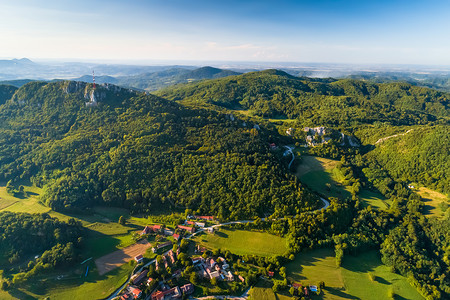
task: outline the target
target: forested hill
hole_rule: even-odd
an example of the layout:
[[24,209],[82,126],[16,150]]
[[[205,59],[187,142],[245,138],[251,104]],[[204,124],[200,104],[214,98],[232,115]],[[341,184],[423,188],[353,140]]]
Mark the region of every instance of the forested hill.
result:
[[450,162],[449,158],[450,148],[450,130],[448,126],[429,126],[411,129],[408,133],[391,138],[377,144],[374,150],[368,153],[368,157],[376,159],[390,174],[395,179],[406,182],[412,182],[438,190],[447,194],[450,193]]
[[11,85],[0,85],[0,105],[5,103],[6,101],[7,100],[11,98],[14,93],[17,89],[17,88]]
[[110,85],[101,85],[94,91],[91,84],[64,81],[51,83],[33,82],[25,85],[16,91],[12,98],[0,107],[0,173],[4,180],[16,181],[27,177],[45,189],[41,199],[55,210],[71,210],[85,208],[98,204],[105,204],[127,207],[134,211],[158,211],[177,208],[182,209],[191,208],[200,213],[213,214],[225,219],[239,219],[276,212],[280,215],[291,214],[314,208],[318,203],[317,199],[304,190],[295,176],[289,174],[280,162],[280,158],[268,150],[268,143],[276,139],[276,133],[263,128],[256,130],[249,121],[235,120],[213,111],[186,108],[174,102]]
[[421,124],[450,116],[448,110],[450,95],[446,93],[426,88],[419,87],[404,83],[392,83],[380,84],[348,79],[339,80],[327,79],[298,78],[278,70],[268,70],[264,71],[248,73],[241,75],[170,87],[155,93],[160,96],[172,100],[190,102],[204,102],[235,109],[250,109],[257,115],[268,117],[280,117],[297,118],[305,125],[339,125],[348,126],[358,124],[378,122],[388,122],[394,125],[407,124]]

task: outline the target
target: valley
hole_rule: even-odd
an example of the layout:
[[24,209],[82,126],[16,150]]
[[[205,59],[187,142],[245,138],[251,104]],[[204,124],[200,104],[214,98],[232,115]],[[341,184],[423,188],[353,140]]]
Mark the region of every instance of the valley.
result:
[[[30,82],[19,88],[5,89],[10,98],[0,107],[0,169],[5,179],[0,189],[0,220],[13,214],[44,214],[62,228],[73,226],[82,230],[77,240],[69,235],[63,241],[58,230],[47,234],[49,246],[38,253],[26,252],[19,248],[5,249],[1,280],[7,285],[0,293],[0,298],[102,299],[116,293],[122,297],[139,291],[145,297],[183,288],[194,297],[213,295],[239,296],[249,290],[250,297],[284,298],[293,296],[317,299],[381,298],[418,299],[444,294],[448,283],[430,280],[418,268],[410,279],[405,271],[413,260],[419,260],[427,271],[434,264],[439,266],[435,276],[441,278],[446,271],[446,240],[435,237],[448,235],[447,183],[448,127],[447,95],[443,95],[433,105],[423,104],[437,96],[435,91],[394,84],[378,85],[349,80],[326,80],[297,78],[275,69],[189,83],[159,90],[153,95],[108,84],[93,85],[80,82]],[[40,256],[58,246],[60,241],[72,250],[71,263],[52,266]],[[413,226],[412,236],[428,236],[429,246],[418,246],[418,239],[403,240],[402,235]],[[414,101],[405,103],[403,89],[416,95]],[[129,279],[143,273],[143,279],[137,283]],[[412,253],[393,251],[411,246]],[[147,225],[158,230],[143,233]],[[394,104],[386,105],[383,97],[390,98]],[[211,259],[217,262],[219,270],[214,271]],[[332,114],[337,107],[343,111],[341,115]],[[9,263],[7,253],[17,258]],[[411,109],[422,102],[422,110]],[[204,267],[195,266],[203,258]],[[160,289],[159,283],[167,285],[168,289]],[[202,268],[211,270],[206,276]],[[375,110],[379,115],[368,117]]]

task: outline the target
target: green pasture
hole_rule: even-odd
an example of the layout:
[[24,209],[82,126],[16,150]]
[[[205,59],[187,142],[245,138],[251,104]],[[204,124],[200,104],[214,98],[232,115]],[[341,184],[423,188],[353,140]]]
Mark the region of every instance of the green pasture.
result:
[[[340,161],[323,158],[311,156],[302,156],[302,161],[298,167],[296,173],[300,180],[313,190],[327,197],[346,198],[351,196],[351,186],[344,186],[344,177],[340,170],[336,167],[339,162]],[[380,193],[374,192],[367,189],[361,189],[359,196],[365,205],[370,205],[375,208],[386,209],[387,207],[386,201]]]
[[[382,264],[379,256],[376,251],[371,251],[355,256],[345,256],[341,267],[336,266],[334,251],[331,249],[319,249],[298,254],[295,260],[286,265],[288,278],[292,281],[301,283],[304,285],[318,285],[319,281],[324,281],[326,286],[322,299],[371,299],[376,300],[389,299],[388,294],[388,290],[393,290],[397,297],[396,299],[407,299],[414,300],[425,299],[408,282],[406,277],[390,272],[390,268]],[[373,277],[373,281],[369,275],[369,272]]]
[[207,248],[213,250],[215,249],[228,250],[233,253],[240,255],[250,254],[264,256],[283,255],[287,250],[286,243],[286,239],[263,232],[259,232],[231,229],[226,229],[222,228],[219,230],[212,234],[208,233],[201,233],[193,238],[194,241]]

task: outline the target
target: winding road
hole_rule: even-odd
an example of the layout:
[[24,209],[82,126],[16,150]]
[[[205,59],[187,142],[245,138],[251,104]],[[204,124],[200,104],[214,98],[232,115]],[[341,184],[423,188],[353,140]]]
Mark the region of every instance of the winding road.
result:
[[292,150],[295,148],[291,146],[283,146],[287,149],[286,153],[287,152],[291,154],[292,154],[292,159],[289,164],[288,167],[288,169],[290,169],[293,162],[295,158],[295,156]]

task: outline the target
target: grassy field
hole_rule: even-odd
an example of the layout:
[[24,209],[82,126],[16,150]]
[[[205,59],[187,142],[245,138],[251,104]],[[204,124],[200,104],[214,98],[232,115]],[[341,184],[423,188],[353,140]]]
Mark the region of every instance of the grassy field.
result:
[[42,213],[50,211],[50,208],[46,207],[39,203],[39,196],[41,192],[41,189],[37,187],[29,186],[24,185],[24,190],[29,196],[25,198],[19,198],[9,194],[6,191],[6,184],[1,182],[0,187],[0,210],[6,210],[14,212],[23,212],[38,213]]
[[[96,207],[85,214],[64,214],[54,211],[39,202],[39,195],[42,191],[38,187],[25,186],[28,197],[22,199],[7,194],[4,183],[0,188],[0,211],[24,212],[33,213],[48,213],[53,217],[66,221],[70,218],[74,218],[79,221],[89,230],[85,238],[82,259],[93,257],[90,267],[89,275],[85,278],[80,279],[80,274],[85,272],[86,265],[74,270],[65,270],[58,274],[49,274],[23,289],[14,289],[7,292],[0,292],[0,299],[41,299],[48,296],[52,299],[92,299],[103,298],[125,281],[132,267],[127,264],[103,276],[99,275],[93,262],[97,258],[114,251],[131,245],[135,242],[132,234],[141,230],[146,219],[142,218],[130,218],[127,209],[108,207]],[[121,225],[117,222],[120,216],[126,217],[129,221],[126,225]],[[67,276],[59,281],[54,280],[59,275]]]
[[229,250],[234,253],[240,255],[249,254],[253,254],[261,256],[265,256],[280,255],[285,253],[287,249],[286,246],[286,239],[266,233],[231,229],[221,229],[213,234],[208,234],[204,233],[196,236],[193,240],[209,249],[215,250],[213,249]]
[[[306,155],[302,157],[302,163],[298,166],[296,174],[303,183],[307,184],[312,189],[328,197],[345,198],[351,196],[350,187],[342,184],[344,180],[344,176],[337,167],[338,162],[340,161]],[[384,209],[387,208],[386,202],[381,194],[373,192],[367,189],[361,189],[359,196],[365,205],[371,205],[372,207]],[[326,187],[328,183],[332,186],[330,188]]]
[[[51,278],[47,274],[47,278],[39,278],[18,289],[13,289],[6,292],[0,292],[0,299],[42,299],[46,297],[50,297],[50,299],[69,299],[73,300],[96,299],[103,299],[109,295],[126,281],[133,267],[128,264],[126,264],[102,276],[98,276],[94,270],[89,273],[87,277],[78,274],[78,270],[68,270],[62,273],[65,277],[60,280],[56,280],[57,274],[53,274]],[[85,267],[81,268],[84,275]],[[95,268],[93,262],[90,267]]]
[[450,205],[449,197],[443,194],[424,187],[419,187],[421,188],[418,188],[417,192],[423,199],[425,206],[424,210],[424,214],[431,217],[431,216],[440,217],[444,215],[444,214],[443,210],[438,206],[443,203],[449,205]]
[[[321,249],[298,254],[294,261],[287,265],[287,270],[288,278],[296,282],[300,282],[304,285],[312,284],[317,285],[319,281],[324,281],[326,285],[325,291],[323,299],[388,299],[388,290],[392,289],[397,295],[396,299],[407,299],[414,300],[424,299],[408,282],[405,277],[390,272],[388,267],[382,264],[380,259],[376,251],[372,251],[356,256],[348,256],[344,257],[342,267],[336,267],[334,251],[330,249]],[[374,280],[370,280],[369,273],[373,274]]]

